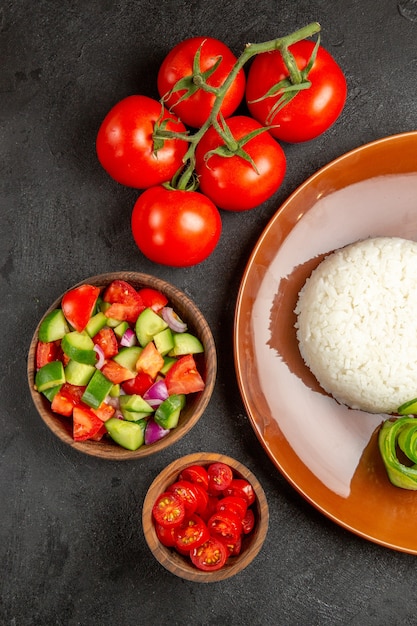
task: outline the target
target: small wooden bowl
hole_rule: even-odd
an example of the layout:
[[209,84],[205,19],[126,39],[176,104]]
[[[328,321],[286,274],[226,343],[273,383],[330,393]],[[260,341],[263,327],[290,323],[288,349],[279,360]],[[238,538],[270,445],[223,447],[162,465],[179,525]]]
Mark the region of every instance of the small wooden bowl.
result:
[[[83,453],[111,460],[122,460],[142,458],[156,453],[170,446],[186,435],[197,422],[206,408],[214,388],[217,370],[217,360],[215,344],[209,325],[196,305],[182,292],[172,285],[156,277],[136,272],[123,271],[93,276],[75,285],[70,289],[86,283],[106,288],[115,279],[124,280],[137,289],[144,287],[150,287],[163,292],[178,315],[187,323],[189,331],[197,336],[204,346],[204,352],[198,362],[199,370],[205,382],[205,390],[188,397],[177,427],[171,431],[168,435],[151,445],[141,447],[135,451],[125,449],[106,438],[98,441],[75,442],[72,436],[72,420],[52,413],[49,401],[40,393],[34,389],[34,380],[36,372],[36,365],[35,361],[40,321],[34,333],[29,350],[27,368],[28,383],[33,401],[41,417],[50,430],[64,442]],[[46,311],[45,316],[54,309],[60,307],[62,295]]]
[[[257,555],[263,544],[267,533],[269,521],[269,509],[264,491],[258,480],[251,471],[238,461],[225,455],[215,453],[199,452],[177,459],[164,469],[155,479],[150,486],[144,500],[142,512],[142,523],[145,539],[152,553],[162,566],[172,573],[182,578],[192,581],[206,583],[224,580],[238,573],[248,566]],[[187,557],[183,556],[176,551],[161,544],[156,534],[152,514],[152,507],[157,497],[176,481],[179,475],[186,467],[196,464],[207,466],[215,462],[222,462],[229,465],[236,476],[247,480],[251,483],[256,495],[256,501],[253,506],[255,517],[255,526],[251,533],[243,537],[242,548],[239,555],[230,557],[222,569],[212,572],[208,572],[197,569]]]

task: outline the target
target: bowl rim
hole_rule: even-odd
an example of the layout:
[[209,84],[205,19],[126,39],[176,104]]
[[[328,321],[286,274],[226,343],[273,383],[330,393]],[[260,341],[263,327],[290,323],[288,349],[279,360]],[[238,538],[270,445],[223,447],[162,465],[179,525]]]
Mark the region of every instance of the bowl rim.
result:
[[[236,459],[220,453],[210,452],[197,452],[176,459],[164,468],[154,479],[150,485],[143,501],[142,512],[142,530],[149,549],[160,564],[171,573],[190,581],[204,583],[221,581],[231,577],[242,571],[253,561],[260,551],[264,543],[269,528],[269,509],[265,492],[259,481],[249,468]],[[238,557],[231,557],[224,567],[219,570],[208,572],[197,569],[182,556],[174,550],[163,546],[158,539],[152,519],[152,507],[156,497],[161,491],[162,486],[171,484],[183,469],[191,465],[197,464],[208,465],[215,462],[223,462],[229,464],[235,473],[249,481],[254,489],[256,495],[257,525],[250,535],[250,543]]]
[[[209,325],[199,308],[191,298],[173,284],[153,275],[140,272],[123,270],[93,275],[75,283],[54,300],[38,321],[30,342],[27,360],[27,378],[32,400],[40,416],[50,431],[62,441],[77,450],[88,455],[110,460],[127,460],[144,458],[161,451],[174,444],[191,430],[203,414],[210,400],[215,386],[217,371],[217,354],[214,339]],[[196,327],[198,323],[202,328],[201,332],[196,332],[204,347],[204,355],[206,369],[205,376],[205,387],[203,391],[196,395],[196,409],[186,421],[182,422],[165,437],[149,446],[141,446],[138,450],[130,451],[112,442],[107,445],[105,454],[102,441],[95,442],[91,440],[82,442],[74,441],[69,432],[62,427],[63,422],[66,418],[52,413],[48,408],[47,399],[34,388],[34,378],[36,371],[36,366],[35,362],[39,328],[42,321],[49,312],[60,306],[64,294],[73,289],[86,283],[104,287],[116,279],[119,279],[146,287],[150,286],[163,292],[171,303],[180,301],[182,310],[191,311],[189,318],[183,315],[190,327]]]

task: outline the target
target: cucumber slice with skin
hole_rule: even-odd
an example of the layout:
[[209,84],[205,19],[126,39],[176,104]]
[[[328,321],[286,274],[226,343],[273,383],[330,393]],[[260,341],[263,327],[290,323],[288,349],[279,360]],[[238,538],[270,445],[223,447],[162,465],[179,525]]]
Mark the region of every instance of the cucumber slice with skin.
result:
[[91,378],[83,394],[81,399],[89,406],[97,409],[102,403],[110,392],[114,384],[104,376],[100,370],[96,369]]
[[35,387],[40,392],[44,392],[49,389],[56,387],[65,383],[65,374],[63,365],[61,361],[52,361],[40,368],[37,372],[35,378]]
[[185,405],[185,395],[181,394],[174,394],[170,396],[160,404],[155,413],[154,421],[165,429],[174,429],[178,424],[180,414]]
[[152,413],[154,409],[138,394],[133,394],[129,395],[121,395],[119,399],[120,407],[121,411],[125,410],[135,412],[147,413],[148,414]]
[[65,368],[65,377],[67,382],[74,385],[81,386],[86,386],[90,380],[96,370],[95,366],[79,363],[75,361],[70,360]]
[[62,338],[61,345],[63,351],[69,358],[80,363],[90,365],[94,365],[97,361],[97,355],[94,349],[94,343],[87,333],[80,333],[76,331],[73,331],[68,333]]
[[174,347],[174,340],[173,333],[169,327],[154,335],[153,340],[156,347],[160,354],[164,356],[170,352]]
[[204,348],[200,340],[195,336],[187,332],[182,333],[178,333],[173,335],[174,342],[174,346],[172,350],[167,354],[170,356],[182,356],[188,354],[195,354],[204,352]]
[[154,336],[168,327],[168,324],[163,319],[163,318],[150,308],[146,308],[141,312],[136,321],[135,328],[136,335],[140,345],[144,347],[152,340]]
[[127,421],[112,417],[104,423],[108,433],[113,440],[121,446],[132,451],[137,450],[144,442],[144,428],[135,422]]
[[136,372],[136,363],[142,351],[142,347],[137,346],[121,348],[117,355],[114,356],[113,359],[115,361],[120,365],[133,372]]
[[90,337],[94,337],[107,323],[107,319],[103,312],[98,312],[92,317],[90,319],[85,329],[87,333]]
[[65,334],[69,332],[69,327],[62,310],[60,309],[55,309],[48,314],[43,320],[39,328],[38,337],[39,341],[44,342],[52,342],[63,338]]

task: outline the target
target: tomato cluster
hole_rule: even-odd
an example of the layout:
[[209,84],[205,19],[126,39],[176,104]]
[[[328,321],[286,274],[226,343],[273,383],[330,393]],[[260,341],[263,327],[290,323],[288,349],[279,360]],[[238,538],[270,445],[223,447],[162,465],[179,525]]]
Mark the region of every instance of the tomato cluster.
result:
[[[98,159],[106,171],[119,183],[144,190],[134,206],[131,223],[133,237],[140,250],[153,262],[174,266],[189,266],[199,263],[209,256],[218,243],[222,228],[219,210],[245,211],[260,205],[277,191],[285,176],[287,156],[278,141],[301,142],[313,139],[329,128],[341,113],[346,99],[346,81],[342,71],[330,54],[317,43],[298,37],[318,31],[317,24],[314,29],[305,28],[285,38],[264,44],[249,44],[238,59],[223,42],[211,37],[192,37],[177,44],[162,62],[156,79],[160,101],[141,95],[129,96],[114,106],[106,116],[99,130],[96,143]],[[242,65],[255,55],[246,77]],[[248,112],[237,116],[236,111],[245,102]]]
[[242,537],[252,532],[256,522],[253,506],[256,499],[253,487],[246,479],[236,476],[230,466],[222,462],[214,462],[206,467],[201,465],[192,465],[182,471],[175,482],[156,498],[152,511],[156,534],[159,540],[164,546],[176,549],[181,554],[188,557],[197,568],[206,571],[214,571],[223,567],[229,557],[238,555],[242,547]]

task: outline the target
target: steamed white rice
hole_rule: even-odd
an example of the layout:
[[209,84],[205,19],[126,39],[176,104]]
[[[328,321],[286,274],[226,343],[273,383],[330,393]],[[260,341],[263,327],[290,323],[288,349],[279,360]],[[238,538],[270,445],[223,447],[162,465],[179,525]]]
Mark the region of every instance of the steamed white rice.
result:
[[295,311],[297,315],[297,336],[301,355],[323,389],[340,402],[350,407],[374,413],[393,413],[403,403],[417,397],[417,243],[397,237],[379,237],[361,241],[338,250],[326,257],[312,273],[300,291]]

